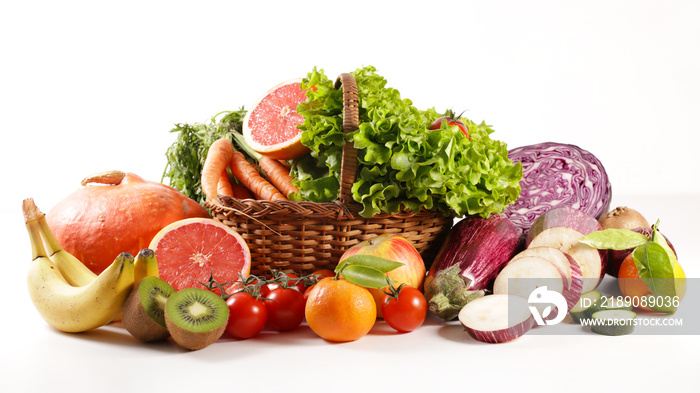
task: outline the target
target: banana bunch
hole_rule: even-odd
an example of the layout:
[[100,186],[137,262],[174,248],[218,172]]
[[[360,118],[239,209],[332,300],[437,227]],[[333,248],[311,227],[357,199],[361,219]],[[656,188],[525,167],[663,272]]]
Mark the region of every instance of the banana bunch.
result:
[[53,327],[64,332],[82,332],[102,326],[120,317],[123,305],[129,294],[142,278],[149,275],[158,275],[158,268],[154,252],[149,249],[141,250],[135,259],[131,253],[123,253],[117,256],[113,263],[99,275],[94,274],[85,264],[62,248],[48,226],[44,214],[37,208],[32,199],[25,199],[23,203],[23,210],[32,248],[32,260],[28,275],[28,287],[31,300],[43,318]]

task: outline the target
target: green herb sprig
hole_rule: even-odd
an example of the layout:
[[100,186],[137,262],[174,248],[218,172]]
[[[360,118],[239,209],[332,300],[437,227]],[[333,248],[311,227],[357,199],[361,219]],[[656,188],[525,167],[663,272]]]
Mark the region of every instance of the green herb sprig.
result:
[[233,141],[233,132],[242,132],[242,125],[246,112],[242,106],[239,110],[222,112],[212,117],[209,123],[179,123],[169,132],[178,134],[176,139],[166,152],[167,162],[160,182],[165,183],[178,190],[188,197],[198,202],[204,206],[205,196],[201,186],[201,173],[209,148],[216,140],[224,137]]

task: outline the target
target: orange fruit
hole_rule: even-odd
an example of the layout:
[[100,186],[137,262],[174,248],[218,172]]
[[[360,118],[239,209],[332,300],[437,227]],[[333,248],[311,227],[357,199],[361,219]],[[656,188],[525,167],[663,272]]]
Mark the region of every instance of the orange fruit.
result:
[[225,225],[212,219],[200,218],[191,218],[178,221],[164,227],[153,239],[149,247],[155,251],[158,263],[159,277],[167,282],[176,290],[191,287],[206,288],[198,282],[209,282],[210,274],[221,284],[240,280],[239,274],[246,278],[250,273],[251,261],[250,250],[242,237],[232,229]]
[[308,297],[305,309],[305,315],[308,326],[318,335],[329,341],[344,342],[357,340],[367,334],[374,325],[376,318],[376,305],[373,297],[367,289],[342,279],[324,278],[315,285]]
[[[645,296],[651,294],[651,292],[646,283],[639,277],[638,270],[631,254],[629,254],[624,260],[620,266],[618,274],[618,283],[623,296],[632,300],[633,304],[637,305],[641,304],[640,299]],[[651,311],[651,309],[644,307],[636,307],[644,310]]]
[[[642,305],[641,298],[652,293],[646,283],[640,278],[637,267],[634,261],[632,252],[623,261],[620,267],[618,275],[618,283],[623,296],[630,299],[634,305]],[[678,302],[683,299],[686,291],[686,278],[684,272],[679,263],[674,263],[673,268],[675,283],[675,294],[678,298]],[[639,306],[638,308],[644,310],[653,311],[650,307]]]
[[243,136],[248,145],[257,152],[274,159],[287,160],[297,158],[309,152],[308,148],[301,143],[301,131],[297,126],[304,122],[304,118],[296,110],[298,104],[306,101],[305,90],[301,89],[301,79],[295,79],[279,84],[271,89],[250,108],[243,121]]

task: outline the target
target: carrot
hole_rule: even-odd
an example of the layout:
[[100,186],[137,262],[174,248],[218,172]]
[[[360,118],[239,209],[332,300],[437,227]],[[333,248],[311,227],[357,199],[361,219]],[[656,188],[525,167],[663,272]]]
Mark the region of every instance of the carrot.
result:
[[221,173],[217,186],[217,195],[223,195],[231,197],[234,197],[234,191],[231,183],[228,176],[226,169],[224,169]]
[[264,200],[286,200],[287,198],[282,194],[271,184],[260,175],[252,164],[248,162],[243,154],[234,150],[230,160],[230,168],[236,178],[259,199]]
[[220,195],[237,198],[238,199],[254,199],[253,194],[245,187],[239,183],[233,182],[230,181],[229,176],[225,169],[222,173],[218,183],[217,190],[218,195]]
[[291,192],[299,192],[299,189],[291,183],[292,178],[289,174],[290,170],[286,167],[278,160],[263,156],[258,162],[260,167],[265,174],[267,179],[271,183],[284,195],[288,197]]
[[230,140],[226,138],[222,138],[215,141],[209,148],[202,171],[201,178],[201,183],[202,189],[207,199],[218,199],[217,195],[218,191],[219,180],[222,178],[222,174],[226,169],[230,162],[234,152],[233,146]]
[[254,197],[250,190],[238,183],[233,183],[232,185],[233,195],[235,198],[242,199],[254,199]]

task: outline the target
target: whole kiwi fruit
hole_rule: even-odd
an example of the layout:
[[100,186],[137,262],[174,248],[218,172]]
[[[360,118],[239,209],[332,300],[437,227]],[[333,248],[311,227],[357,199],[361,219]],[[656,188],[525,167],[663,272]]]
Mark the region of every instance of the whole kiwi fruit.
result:
[[206,347],[217,341],[224,333],[229,317],[229,310],[225,301],[219,296],[207,290],[199,288],[184,288],[168,298],[165,308],[165,320],[166,326],[174,341],[184,348],[191,350],[198,350]]
[[125,303],[122,314],[122,322],[127,331],[140,341],[149,342],[164,340],[168,338],[170,334],[165,324],[165,316],[164,311],[167,300],[170,296],[176,292],[166,281],[154,276],[147,276],[142,279],[137,286],[130,294]]

